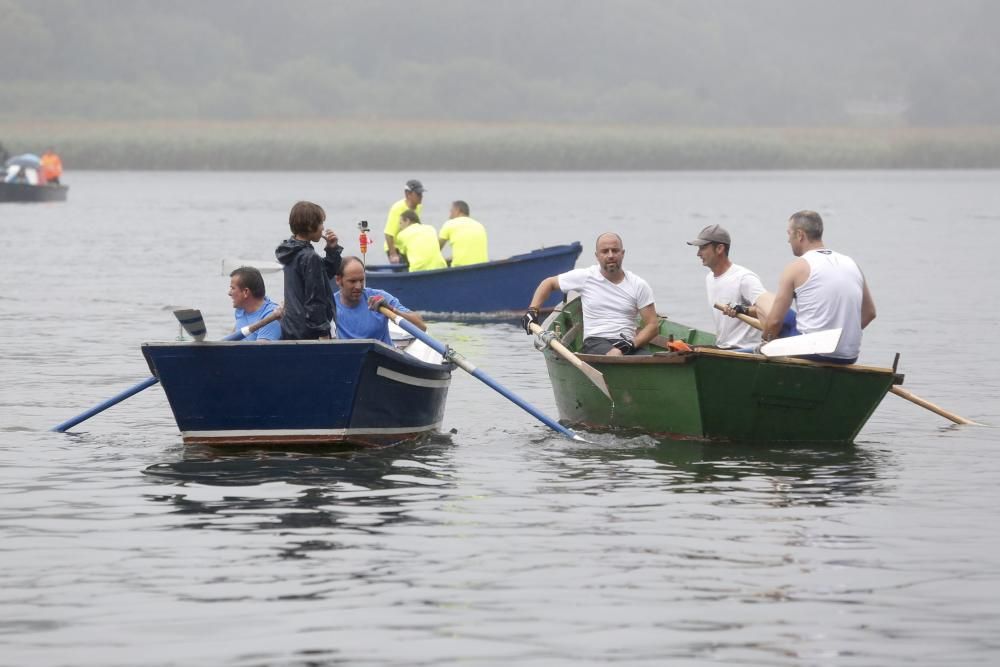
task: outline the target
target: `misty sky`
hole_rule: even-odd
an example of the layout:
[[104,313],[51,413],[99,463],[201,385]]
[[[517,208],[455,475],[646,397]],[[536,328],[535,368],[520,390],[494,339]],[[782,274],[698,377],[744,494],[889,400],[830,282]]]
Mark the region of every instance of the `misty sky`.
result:
[[691,124],[712,126],[777,125],[979,125],[1000,123],[1000,43],[994,33],[1000,22],[1000,3],[987,0],[782,1],[662,0],[509,0],[499,4],[455,0],[393,1],[294,0],[281,3],[231,0],[170,2],[89,0],[0,0],[0,119],[329,118]]

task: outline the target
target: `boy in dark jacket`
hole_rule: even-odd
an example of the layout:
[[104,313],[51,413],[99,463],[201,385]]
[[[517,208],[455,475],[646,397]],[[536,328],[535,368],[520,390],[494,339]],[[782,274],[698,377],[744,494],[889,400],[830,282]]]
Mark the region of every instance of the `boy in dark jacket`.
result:
[[[276,259],[283,265],[284,283],[284,315],[281,321],[282,340],[304,340],[327,339],[331,338],[331,321],[335,315],[330,283],[340,266],[343,248],[337,243],[337,235],[331,230],[324,231],[325,211],[313,202],[300,201],[292,207],[289,217],[289,225],[293,236],[279,245],[275,252]],[[322,238],[326,240],[325,257],[321,258],[313,249],[311,244]]]

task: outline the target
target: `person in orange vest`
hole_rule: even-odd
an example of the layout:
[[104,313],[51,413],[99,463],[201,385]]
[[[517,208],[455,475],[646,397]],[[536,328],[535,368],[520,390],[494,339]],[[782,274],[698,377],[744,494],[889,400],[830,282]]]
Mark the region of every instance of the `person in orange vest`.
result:
[[60,184],[60,179],[63,169],[62,163],[60,157],[56,154],[52,148],[47,148],[41,157],[41,161],[40,174],[42,183]]

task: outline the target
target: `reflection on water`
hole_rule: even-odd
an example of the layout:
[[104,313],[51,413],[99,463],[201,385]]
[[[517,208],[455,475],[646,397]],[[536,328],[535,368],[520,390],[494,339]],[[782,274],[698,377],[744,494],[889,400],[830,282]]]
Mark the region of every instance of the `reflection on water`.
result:
[[[146,494],[151,502],[171,504],[174,514],[184,517],[173,529],[210,529],[241,532],[312,529],[361,531],[423,521],[415,508],[434,505],[437,510],[449,495],[463,494],[450,436],[439,436],[417,443],[386,449],[288,451],[251,449],[236,451],[189,446],[178,459],[151,464],[143,472],[163,484],[163,493]],[[770,447],[660,440],[647,436],[626,437],[591,433],[589,443],[580,444],[558,439],[543,440],[534,461],[542,474],[538,488],[539,498],[577,493],[588,494],[698,494],[707,496],[709,506],[792,508],[842,506],[862,497],[887,493],[894,461],[891,453],[863,446]],[[286,557],[302,557],[310,551],[338,548],[331,540],[316,538],[286,544],[283,550]]]
[[[592,474],[607,481],[609,473],[608,463],[616,463],[610,469],[625,486],[645,477],[656,480],[664,490],[675,493],[724,494],[728,502],[764,502],[769,506],[809,505],[818,507],[849,502],[859,496],[889,492],[889,473],[896,464],[891,452],[864,445],[801,445],[748,443],[709,443],[654,438],[645,434],[632,437],[602,433],[587,435],[589,443],[564,447],[559,451],[580,460],[573,476],[581,480]],[[752,490],[755,495],[741,499],[740,494]]]
[[[291,529],[375,526],[406,521],[402,500],[438,498],[452,487],[452,475],[444,453],[452,445],[449,435],[438,435],[397,447],[374,449],[324,448],[301,452],[271,449],[218,450],[207,447],[187,447],[179,460],[152,464],[143,471],[146,475],[171,484],[169,493],[149,495],[151,501],[173,503],[176,513],[192,517],[177,528],[215,528],[223,530]],[[303,551],[332,548],[328,542],[312,540],[287,551],[288,557],[301,556]]]

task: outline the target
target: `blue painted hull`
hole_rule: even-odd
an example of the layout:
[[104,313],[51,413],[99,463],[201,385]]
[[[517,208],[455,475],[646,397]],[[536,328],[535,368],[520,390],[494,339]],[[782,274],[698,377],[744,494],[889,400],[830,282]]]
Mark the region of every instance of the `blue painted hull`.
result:
[[185,444],[236,445],[260,444],[279,445],[319,445],[346,442],[365,445],[388,445],[406,441],[437,430],[441,424],[453,365],[427,364],[372,340],[327,341],[147,343],[141,349],[153,374],[160,380]]
[[[468,266],[410,273],[392,265],[367,266],[366,286],[388,291],[410,308],[437,319],[452,319],[461,314],[486,315],[499,318],[519,317],[530,302],[536,288],[543,279],[573,269],[582,249],[579,241],[571,244],[545,248],[506,259]],[[562,293],[557,291],[546,302],[545,307],[554,307],[562,298]]]

